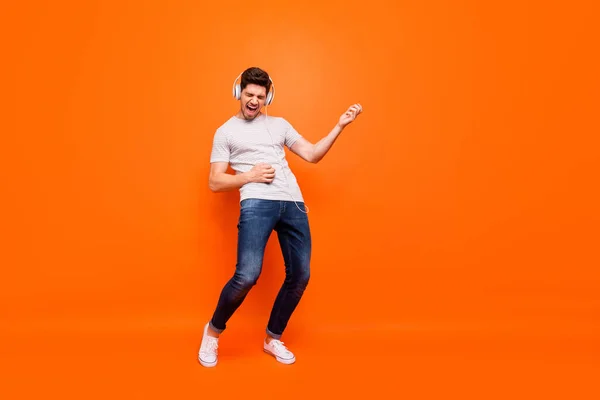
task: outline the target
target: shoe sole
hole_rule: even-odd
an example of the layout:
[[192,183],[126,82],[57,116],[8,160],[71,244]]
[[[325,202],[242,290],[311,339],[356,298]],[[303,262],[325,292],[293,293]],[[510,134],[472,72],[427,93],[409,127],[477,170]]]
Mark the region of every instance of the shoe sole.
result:
[[295,357],[291,359],[283,359],[277,356],[271,352],[266,349],[263,348],[263,351],[267,354],[273,356],[278,362],[289,365],[295,363]]
[[217,365],[217,361],[210,363],[203,361],[199,358],[198,360],[201,365],[205,367],[213,367]]

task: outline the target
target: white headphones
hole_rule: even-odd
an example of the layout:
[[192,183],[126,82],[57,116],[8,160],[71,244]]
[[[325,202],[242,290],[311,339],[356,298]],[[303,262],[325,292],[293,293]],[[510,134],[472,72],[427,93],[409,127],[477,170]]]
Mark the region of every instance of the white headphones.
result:
[[[240,78],[243,73],[243,72],[234,80],[233,87],[233,96],[238,100],[240,100],[241,96],[241,85],[237,83],[238,79]],[[271,89],[267,95],[267,97],[265,103],[266,106],[270,105],[273,101],[275,93],[274,84],[274,83],[270,76],[269,79],[271,82]]]

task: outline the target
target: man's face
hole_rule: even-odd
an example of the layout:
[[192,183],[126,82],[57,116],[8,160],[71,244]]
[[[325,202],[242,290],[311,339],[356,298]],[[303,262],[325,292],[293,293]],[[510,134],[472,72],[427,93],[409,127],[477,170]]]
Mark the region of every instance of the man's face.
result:
[[258,115],[260,110],[263,106],[266,100],[266,88],[255,84],[248,84],[242,91],[240,100],[241,106],[241,111],[244,119],[248,120],[252,120]]

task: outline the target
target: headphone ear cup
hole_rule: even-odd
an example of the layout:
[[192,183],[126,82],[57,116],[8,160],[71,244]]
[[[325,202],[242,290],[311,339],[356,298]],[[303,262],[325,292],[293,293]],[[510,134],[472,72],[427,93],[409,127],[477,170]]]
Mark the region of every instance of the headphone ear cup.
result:
[[241,88],[239,84],[236,84],[234,87],[234,89],[233,94],[236,99],[239,100],[241,96]]
[[271,91],[270,91],[267,96],[266,102],[265,102],[267,106],[271,104],[273,97],[273,95]]

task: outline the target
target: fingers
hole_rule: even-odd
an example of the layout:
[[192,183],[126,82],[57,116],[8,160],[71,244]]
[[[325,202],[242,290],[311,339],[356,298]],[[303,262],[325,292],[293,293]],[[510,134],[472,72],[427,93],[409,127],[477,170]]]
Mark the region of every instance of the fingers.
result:
[[274,173],[270,174],[264,174],[263,177],[263,182],[267,183],[271,183],[274,179],[275,175]]
[[355,104],[349,107],[345,114],[348,117],[352,117],[350,118],[355,119],[362,111],[362,106],[358,103]]
[[252,168],[253,181],[263,183],[270,183],[274,181],[276,169],[272,165],[262,162],[255,164]]
[[272,166],[265,164],[266,166],[262,171],[262,176],[263,182],[267,183],[271,183],[274,179],[275,175],[275,170]]

